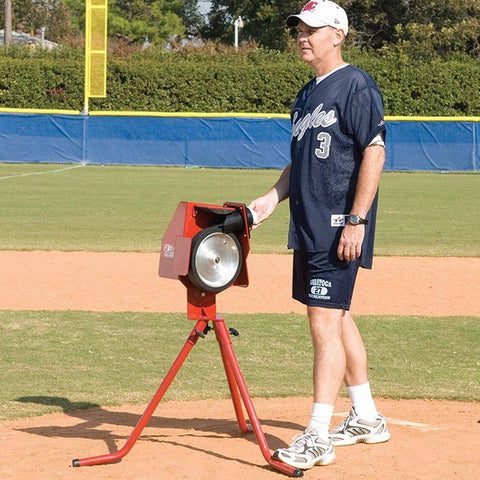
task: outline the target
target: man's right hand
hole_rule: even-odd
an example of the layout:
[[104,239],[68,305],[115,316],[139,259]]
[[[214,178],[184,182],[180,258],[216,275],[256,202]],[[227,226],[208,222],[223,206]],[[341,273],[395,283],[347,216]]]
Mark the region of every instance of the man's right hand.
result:
[[278,196],[275,190],[273,189],[265,195],[254,200],[248,205],[248,208],[254,211],[257,217],[256,222],[252,227],[252,230],[256,228],[272,214],[276,207],[278,203]]

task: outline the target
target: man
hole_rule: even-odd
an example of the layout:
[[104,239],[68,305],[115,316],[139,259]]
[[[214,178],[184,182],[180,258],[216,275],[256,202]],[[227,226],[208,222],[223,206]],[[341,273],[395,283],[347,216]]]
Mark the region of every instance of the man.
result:
[[[293,105],[291,114],[292,126],[291,161],[271,190],[250,204],[257,216],[256,224],[261,223],[270,216],[279,202],[289,197],[291,215],[288,246],[293,249],[293,297],[306,305],[314,351],[313,385],[314,399],[311,418],[304,433],[295,437],[289,447],[276,450],[273,457],[297,468],[307,469],[316,465],[328,465],[335,459],[334,446],[351,445],[358,442],[375,443],[387,441],[390,437],[384,418],[377,412],[368,381],[366,353],[362,338],[349,312],[358,267],[371,268],[372,262],[378,188],[384,161],[384,139],[383,100],[376,84],[367,73],[343,62],[341,48],[348,30],[348,20],[345,11],[333,2],[320,0],[307,3],[300,14],[289,16],[286,24],[297,29],[297,45],[302,59],[312,67],[316,76],[301,89]],[[336,399],[343,380],[352,400],[352,410],[343,423],[329,433],[329,427]]]

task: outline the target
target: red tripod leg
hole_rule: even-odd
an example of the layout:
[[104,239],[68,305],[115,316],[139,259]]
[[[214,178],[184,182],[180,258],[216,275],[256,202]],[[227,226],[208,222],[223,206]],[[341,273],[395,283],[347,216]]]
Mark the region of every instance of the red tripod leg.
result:
[[73,459],[72,466],[77,467],[111,463],[119,461],[130,451],[148,422],[188,355],[200,336],[208,325],[208,321],[200,319],[198,320],[180,352],[147,407],[122,449],[113,453],[97,456],[80,459]]
[[220,347],[220,350],[231,395],[237,420],[240,428],[244,433],[248,433],[252,430],[247,424],[245,418],[237,385],[236,381],[228,360],[226,357],[224,349],[221,346],[222,342],[217,328],[214,328],[215,334]]
[[214,322],[214,326],[222,352],[222,356],[228,364],[239,390],[252,425],[262,453],[266,461],[275,469],[283,473],[293,477],[303,477],[303,471],[290,466],[282,462],[276,460],[271,457],[271,453],[264,433],[262,429],[242,373],[235,354],[233,348],[227,328],[223,319],[217,318]]

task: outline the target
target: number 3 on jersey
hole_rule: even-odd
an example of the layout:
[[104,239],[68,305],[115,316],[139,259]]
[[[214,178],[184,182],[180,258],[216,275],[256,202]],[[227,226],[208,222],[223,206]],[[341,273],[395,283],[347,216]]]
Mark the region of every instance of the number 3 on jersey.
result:
[[315,149],[315,155],[320,159],[325,159],[329,157],[330,150],[331,138],[330,134],[325,132],[321,132],[317,135],[317,139],[320,143],[319,146],[320,147]]

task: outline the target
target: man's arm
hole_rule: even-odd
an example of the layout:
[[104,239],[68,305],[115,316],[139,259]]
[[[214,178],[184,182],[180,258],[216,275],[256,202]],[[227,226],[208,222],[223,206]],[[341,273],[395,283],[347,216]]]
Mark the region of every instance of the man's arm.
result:
[[[353,205],[350,214],[355,214],[365,218],[372,204],[378,189],[385,159],[384,146],[372,145],[365,148],[362,162],[360,168]],[[342,232],[337,251],[338,256],[340,260],[352,261],[360,256],[363,241],[365,233],[365,225],[353,225],[347,224],[344,228]]]
[[276,183],[265,195],[254,200],[250,203],[249,208],[255,211],[257,215],[256,225],[260,224],[268,218],[273,212],[278,204],[289,196],[289,181],[291,164],[289,164],[283,171]]

